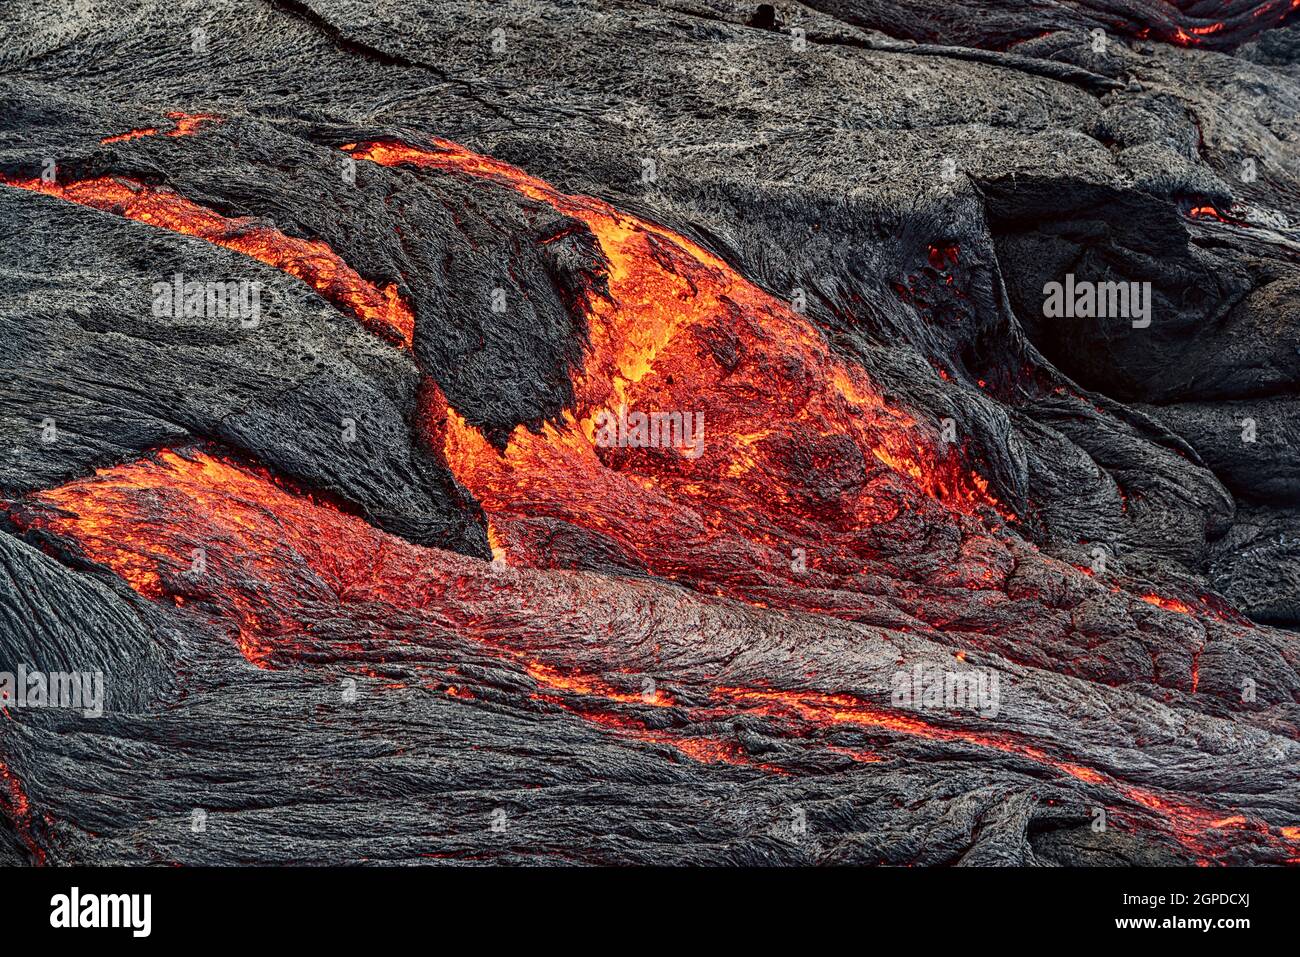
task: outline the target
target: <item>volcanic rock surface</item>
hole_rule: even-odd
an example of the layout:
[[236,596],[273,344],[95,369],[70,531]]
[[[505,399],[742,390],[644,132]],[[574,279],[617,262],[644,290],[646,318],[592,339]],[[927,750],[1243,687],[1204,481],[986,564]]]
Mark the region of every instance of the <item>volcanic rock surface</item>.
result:
[[[0,859],[8,863],[1279,864],[1300,862],[1300,31],[1285,2],[678,2],[326,0],[88,3],[46,14],[7,8],[0,29],[0,322],[7,353],[0,385],[0,671],[102,672],[104,713],[9,703],[0,722]],[[1044,317],[1044,285],[1064,278],[1150,284],[1152,319]],[[699,448],[602,442],[602,412],[689,412],[704,427]],[[159,314],[158,283],[260,283],[256,323],[200,308]],[[900,683],[926,674],[997,690],[981,709],[899,696]]]

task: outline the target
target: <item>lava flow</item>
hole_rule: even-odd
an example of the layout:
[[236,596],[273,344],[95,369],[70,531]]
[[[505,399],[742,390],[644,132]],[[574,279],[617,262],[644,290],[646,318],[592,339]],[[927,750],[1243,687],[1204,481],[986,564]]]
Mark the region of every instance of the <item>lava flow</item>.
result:
[[[501,454],[454,410],[431,378],[422,392],[425,409],[417,425],[485,508],[493,557],[527,567],[589,567],[591,548],[563,546],[574,534],[605,540],[614,565],[642,568],[685,585],[762,606],[796,609],[901,628],[928,625],[943,631],[962,621],[954,640],[1022,660],[1015,635],[976,636],[988,608],[1007,601],[1005,577],[1015,563],[984,482],[924,425],[886,401],[859,367],[834,355],[821,333],[787,306],[744,280],[713,254],[687,239],[591,198],[567,195],[508,165],[439,140],[434,150],[383,142],[347,148],[357,157],[391,165],[408,164],[473,175],[582,220],[599,239],[607,262],[607,289],[588,293],[590,340],[585,368],[575,381],[575,410],[536,431],[518,428]],[[382,336],[410,346],[414,313],[393,285],[380,289],[366,282],[322,242],[291,238],[265,224],[224,217],[171,192],[110,177],[58,185],[0,176],[7,183],[227,246],[300,277]],[[699,448],[606,446],[597,440],[597,416],[629,408],[696,417]],[[929,257],[955,258],[955,250],[935,247]],[[1169,610],[1177,605],[1144,599]]]
[[[479,499],[510,562],[537,566],[564,565],[566,559],[547,553],[555,528],[568,525],[613,542],[627,562],[687,584],[765,604],[770,599],[798,607],[800,587],[848,587],[867,562],[899,554],[900,542],[914,538],[903,526],[963,527],[986,536],[1000,508],[982,477],[963,463],[956,447],[940,442],[938,426],[923,423],[883,396],[859,366],[835,355],[822,332],[787,304],[745,280],[729,264],[685,237],[587,196],[565,194],[519,169],[437,139],[429,149],[390,141],[346,145],[351,156],[386,166],[424,168],[474,176],[579,220],[597,237],[606,263],[605,288],[587,290],[589,340],[584,367],[574,380],[574,408],[536,430],[519,426],[500,453],[433,389],[426,415],[430,436],[460,482]],[[634,436],[638,416],[663,430]],[[774,583],[793,585],[774,600],[768,592]]]
[[[173,128],[164,133],[169,137],[180,137],[193,135],[207,125],[222,122],[222,117],[212,114],[191,114],[179,111],[169,111],[165,116],[173,122]],[[102,145],[126,141],[159,134],[160,130],[154,126],[130,130],[124,133],[107,136],[101,139]]]
[[1289,855],[1297,851],[1297,827],[1271,828],[1261,821],[1193,805],[1117,779],[1096,769],[1054,757],[1042,748],[1002,734],[941,726],[914,715],[883,710],[851,696],[758,689],[723,687],[713,693],[737,704],[746,704],[770,716],[789,714],[821,726],[842,724],[881,729],[934,741],[958,742],[1029,759],[1082,782],[1110,790],[1154,814],[1182,845],[1198,855],[1198,863],[1210,864],[1216,851],[1218,832],[1228,827],[1253,831],[1264,842],[1276,846]]
[[[362,651],[360,643],[332,647],[312,637],[312,622],[353,613],[367,620],[372,642],[429,643],[429,620],[453,625],[456,636],[482,645],[529,676],[539,689],[532,698],[638,741],[671,746],[694,761],[783,770],[748,757],[734,742],[647,725],[636,708],[669,708],[678,704],[665,691],[631,693],[596,675],[549,665],[507,639],[495,613],[511,616],[502,600],[508,591],[492,566],[464,557],[407,543],[273,478],[267,471],[198,452],[183,454],[165,449],[147,460],[100,470],[92,477],[37,494],[9,512],[18,526],[74,543],[86,559],[110,568],[142,596],[182,607],[206,608],[217,628],[225,629],[244,658],[261,669],[296,661],[337,660],[343,653]],[[611,713],[610,705],[637,705],[630,713]],[[423,628],[411,629],[412,616],[429,616]],[[456,688],[452,695],[472,698]]]
[[[702,679],[707,705],[687,705],[660,688],[634,694],[596,675],[545,661],[531,643],[560,643],[570,631],[592,634],[594,618],[573,604],[570,588],[583,586],[567,578],[518,580],[481,561],[404,541],[276,480],[265,470],[197,452],[162,451],[150,459],[98,471],[94,476],[30,496],[10,511],[17,526],[77,544],[85,557],[110,568],[144,596],[190,609],[231,633],[243,656],[261,668],[280,663],[340,660],[346,651],[411,647],[445,651],[452,641],[469,641],[528,674],[539,690],[532,697],[626,737],[653,744],[667,744],[696,762],[733,764],[786,775],[779,762],[756,760],[736,741],[691,731],[692,725],[749,714],[763,717],[767,733],[787,739],[794,747],[846,752],[827,738],[837,727],[852,726],[888,740],[915,738],[1011,755],[1100,789],[1198,856],[1213,856],[1216,832],[1228,827],[1249,830],[1265,845],[1293,854],[1287,834],[1239,814],[1168,798],[1001,732],[948,727],[910,713],[885,709],[852,695],[721,685]],[[337,648],[316,632],[324,622],[351,621],[366,639]],[[599,654],[604,668],[616,667],[620,647],[614,633]],[[676,713],[676,722],[646,722],[645,713],[660,708]],[[855,762],[882,761],[876,752],[851,752]],[[528,627],[518,627],[524,610]]]
[[36,192],[125,217],[164,230],[199,238],[256,259],[307,283],[329,301],[353,314],[375,333],[408,349],[415,329],[413,312],[394,283],[380,289],[363,279],[323,241],[290,237],[274,227],[250,217],[229,218],[167,190],[116,177],[97,177],[70,183],[49,182],[37,177],[26,178],[0,174],[0,184]]
[[1264,30],[1282,26],[1300,6],[1300,0],[1226,0],[1213,4],[1198,0],[1174,0],[1182,24],[1166,24],[1138,31],[1137,36],[1142,39],[1150,36],[1185,47],[1231,48],[1254,37]]
[[[854,618],[876,596],[930,624],[977,617],[971,606],[1010,599],[1008,576],[1027,548],[1004,527],[1008,514],[954,447],[883,394],[859,366],[836,355],[816,326],[691,240],[590,197],[569,195],[507,165],[439,140],[429,149],[388,142],[348,146],[357,159],[473,177],[579,220],[597,238],[604,258],[604,285],[586,291],[588,346],[569,412],[534,429],[520,426],[498,450],[427,380],[418,428],[485,509],[493,556],[526,568],[582,567],[592,554],[749,604]],[[1292,834],[1230,809],[1209,808],[1131,782],[1085,758],[1009,731],[973,730],[879,706],[855,695],[720,683],[706,671],[680,678],[686,693],[631,690],[639,664],[622,661],[617,628],[588,609],[571,578],[527,571],[515,582],[494,564],[408,543],[251,465],[201,452],[168,451],[33,495],[7,509],[16,527],[112,570],[139,594],[227,632],[246,660],[261,668],[441,651],[467,641],[533,687],[530,702],[652,746],[670,746],[692,761],[787,776],[789,755],[820,749],[865,765],[890,760],[889,748],[911,739],[1035,765],[1037,774],[1101,790],[1139,826],[1161,832],[1198,860],[1211,861],[1226,846],[1220,831],[1246,831],[1266,855],[1294,857]],[[1,181],[222,245],[299,277],[377,332],[411,347],[415,317],[394,286],[372,287],[320,241],[295,239],[251,219],[230,219],[165,190],[105,176],[67,185],[6,178]],[[636,413],[676,417],[677,441],[629,441]],[[755,721],[786,750],[750,753],[738,721]],[[607,657],[575,663],[570,650],[598,633]],[[1144,592],[1140,600],[1168,611],[1199,614],[1182,601]],[[575,532],[611,547],[562,550],[555,541]],[[841,744],[844,730],[870,738],[871,750]],[[447,695],[473,702],[477,693],[446,681]],[[328,637],[340,628],[366,637],[344,644]],[[955,262],[956,252],[933,247],[929,259]]]
[[0,814],[11,821],[24,845],[29,850],[37,864],[43,864],[45,860],[45,852],[33,835],[34,817],[30,802],[19,779],[10,770],[6,764],[0,761]]

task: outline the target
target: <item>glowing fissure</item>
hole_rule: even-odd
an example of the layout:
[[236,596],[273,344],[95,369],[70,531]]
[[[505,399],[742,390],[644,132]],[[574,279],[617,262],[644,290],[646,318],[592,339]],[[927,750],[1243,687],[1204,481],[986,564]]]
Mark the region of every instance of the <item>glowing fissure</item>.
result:
[[1153,593],[1148,593],[1138,596],[1141,600],[1160,608],[1184,614],[1194,614],[1193,609],[1186,603],[1177,599],[1164,597]]
[[717,688],[714,694],[774,716],[789,712],[816,724],[846,724],[916,736],[937,741],[958,742],[1022,757],[1054,769],[1085,783],[1104,787],[1158,815],[1179,842],[1199,855],[1212,855],[1211,832],[1231,827],[1253,830],[1274,843],[1297,843],[1298,828],[1270,828],[1267,824],[1238,815],[1224,816],[1222,812],[1167,798],[1088,767],[1051,756],[1046,751],[1003,734],[992,734],[939,726],[914,715],[881,709],[850,695],[729,687]]
[[97,177],[68,183],[0,174],[0,184],[36,192],[120,216],[164,230],[199,238],[258,260],[308,284],[324,298],[353,315],[370,330],[408,349],[412,342],[415,315],[394,283],[379,288],[363,279],[323,241],[290,237],[274,227],[252,218],[229,218],[168,190],[117,177]]
[[1190,218],[1196,220],[1212,220],[1227,225],[1247,228],[1251,228],[1251,224],[1246,221],[1221,212],[1216,206],[1207,203],[1191,206],[1185,214]]
[[[175,138],[193,135],[198,132],[206,125],[223,122],[223,118],[214,114],[192,114],[179,111],[171,111],[165,114],[173,124],[171,129],[166,131],[164,135]],[[101,138],[101,144],[110,144],[159,134],[160,129],[156,127],[144,127]]]
[[[32,833],[35,817],[29,800],[21,782],[5,763],[0,762],[0,813],[11,821],[21,841],[32,854],[37,865],[44,865],[47,855]],[[7,709],[0,709],[7,718],[8,714]]]
[[1153,38],[1185,47],[1231,48],[1249,40],[1265,30],[1283,26],[1300,6],[1300,0],[1267,0],[1261,3],[1238,2],[1234,0],[1223,0],[1213,15],[1216,19],[1205,18],[1205,4],[1190,0],[1174,0],[1174,5],[1186,25],[1144,27],[1133,34],[1139,39]]

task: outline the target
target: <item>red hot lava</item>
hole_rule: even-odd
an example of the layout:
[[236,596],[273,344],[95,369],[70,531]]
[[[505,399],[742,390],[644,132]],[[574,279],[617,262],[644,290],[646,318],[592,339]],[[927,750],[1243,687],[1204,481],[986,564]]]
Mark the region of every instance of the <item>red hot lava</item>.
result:
[[1153,26],[1142,28],[1134,34],[1140,39],[1152,38],[1190,48],[1230,49],[1253,38],[1265,30],[1283,26],[1300,6],[1300,0],[1218,0],[1212,3],[1205,0],[1173,0],[1171,5],[1175,8]]
[[[723,260],[682,235],[618,210],[600,199],[562,193],[536,176],[438,139],[429,149],[389,141],[347,145],[350,155],[372,162],[470,175],[544,203],[584,223],[599,241],[605,259],[607,291],[588,290],[589,342],[572,409],[536,431],[520,426],[500,453],[433,390],[427,416],[431,441],[490,517],[494,539],[513,562],[546,566],[547,520],[563,522],[613,541],[636,563],[659,575],[749,600],[809,607],[817,600],[799,598],[801,587],[850,587],[870,562],[905,551],[918,526],[962,528],[989,538],[986,522],[999,527],[998,506],[983,478],[964,464],[957,449],[940,441],[939,425],[921,422],[881,392],[858,365],[836,355],[819,329],[783,301],[747,282]],[[656,420],[695,423],[703,442],[655,441]],[[638,414],[652,429],[635,436]]]
[[[655,574],[752,602],[853,616],[823,593],[897,583],[909,558],[946,542],[950,567],[941,560],[912,591],[895,584],[893,597],[921,608],[935,599],[923,589],[981,589],[1005,582],[1009,541],[986,483],[926,426],[887,399],[858,366],[836,356],[815,326],[686,238],[589,197],[567,195],[511,167],[439,140],[431,150],[384,142],[348,147],[357,158],[475,176],[581,219],[598,239],[608,263],[607,290],[587,293],[590,340],[572,411],[535,431],[520,427],[500,453],[444,401],[431,382],[426,421],[431,442],[487,510],[493,552],[523,564],[548,565],[538,519],[563,521],[615,542]],[[622,708],[684,708],[664,691],[642,698],[581,670],[561,669],[502,638],[492,619],[509,595],[484,563],[412,545],[279,484],[266,472],[203,454],[165,453],[36,495],[13,513],[16,523],[71,541],[147,597],[193,607],[229,628],[244,657],[260,666],[319,652],[310,623],[349,608],[408,642],[428,631],[407,625],[426,612],[519,666],[536,683],[538,700],[645,742],[670,744],[694,760],[782,768],[750,759],[737,743],[653,726]],[[1209,855],[1214,830],[1245,827],[1267,842],[1292,840],[1261,823],[1172,800],[1010,736],[940,726],[845,694],[706,686],[712,712],[761,714],[775,733],[844,753],[823,739],[827,730],[843,724],[1011,754],[1120,796],[1195,853]],[[395,290],[370,286],[322,243],[293,239],[266,225],[227,218],[169,192],[107,177],[62,186],[11,178],[3,181],[236,249],[304,280],[377,331],[410,344],[414,316]],[[707,444],[698,456],[681,447],[601,442],[598,416],[615,408],[704,413]],[[195,547],[205,548],[208,575],[190,575]],[[1149,593],[1144,601],[1191,614],[1186,604]],[[855,762],[883,760],[873,752],[852,752]],[[471,702],[472,694],[450,685],[446,693]]]
[[[881,396],[860,367],[834,355],[820,332],[788,306],[747,282],[717,257],[686,238],[588,197],[567,195],[515,168],[440,139],[431,150],[391,142],[346,147],[352,154],[378,163],[432,168],[485,179],[582,220],[599,239],[608,262],[607,291],[588,293],[590,337],[586,366],[575,384],[576,408],[538,431],[517,429],[502,455],[448,406],[435,382],[427,381],[419,427],[486,508],[493,556],[529,566],[565,565],[569,557],[548,554],[545,545],[557,520],[614,543],[634,563],[686,585],[752,602],[908,627],[907,622],[937,625],[982,613],[983,604],[1007,601],[1002,587],[1020,544],[1002,535],[987,484],[926,426]],[[304,280],[376,332],[409,348],[415,317],[395,286],[371,286],[322,242],[293,238],[257,221],[227,218],[169,191],[107,176],[63,185],[0,175],[0,181],[232,248]],[[670,416],[690,413],[701,428],[701,455],[680,447],[619,447],[598,442],[597,420],[616,403]],[[946,263],[958,257],[954,247],[935,246],[930,255]]]
[[41,193],[120,216],[168,231],[193,236],[249,256],[304,281],[331,302],[350,312],[376,333],[397,344],[410,347],[414,330],[414,315],[394,283],[380,289],[364,280],[323,241],[290,237],[273,226],[251,218],[229,218],[170,191],[116,177],[98,177],[70,183],[47,182],[40,178],[24,178],[0,174],[0,184]]
[[[949,726],[845,694],[703,684],[708,705],[688,707],[662,688],[634,693],[593,674],[555,665],[530,648],[531,635],[560,635],[575,627],[593,627],[568,594],[583,585],[564,579],[504,577],[488,563],[406,542],[276,480],[266,471],[201,453],[164,451],[150,459],[102,470],[94,476],[31,496],[11,512],[16,524],[77,543],[85,557],[109,567],[144,596],[181,605],[227,629],[245,657],[260,668],[290,661],[333,661],[344,651],[313,635],[315,622],[345,618],[363,622],[369,641],[432,645],[445,630],[473,642],[532,677],[538,689],[534,698],[627,737],[653,744],[668,744],[693,761],[751,766],[772,773],[790,773],[778,764],[752,759],[737,741],[696,734],[680,723],[646,723],[648,709],[673,709],[691,722],[750,714],[765,719],[767,731],[801,746],[847,753],[826,738],[838,727],[854,726],[888,742],[911,737],[1022,758],[1099,789],[1125,804],[1133,818],[1164,831],[1198,857],[1213,858],[1223,828],[1250,830],[1258,841],[1294,854],[1288,834],[1241,815],[1164,796],[1002,732]],[[30,816],[24,799],[11,781],[13,813]],[[878,752],[851,752],[854,761],[869,763],[884,760]],[[612,638],[601,659],[616,659],[620,645]],[[526,608],[532,626],[521,634],[517,616]],[[204,550],[204,568],[194,569],[195,548]],[[456,697],[474,700],[452,686]]]
[[[191,114],[178,111],[170,111],[165,116],[173,122],[173,128],[164,134],[169,137],[180,137],[192,135],[201,130],[203,126],[222,122],[222,117],[212,114]],[[116,143],[158,134],[160,130],[154,126],[132,130],[119,134],[107,136],[101,139],[102,144]]]

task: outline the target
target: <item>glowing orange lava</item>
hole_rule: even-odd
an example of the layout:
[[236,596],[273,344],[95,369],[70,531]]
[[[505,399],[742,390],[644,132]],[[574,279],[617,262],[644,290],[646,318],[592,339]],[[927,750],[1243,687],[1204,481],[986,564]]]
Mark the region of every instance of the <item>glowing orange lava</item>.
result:
[[1202,204],[1191,207],[1187,212],[1188,218],[1199,220],[1212,220],[1227,225],[1245,228],[1251,228],[1251,224],[1245,220],[1231,216],[1222,212],[1213,205]]
[[621,690],[594,676],[577,673],[564,673],[557,669],[535,661],[529,661],[526,670],[537,682],[549,688],[576,694],[602,697],[608,700],[624,703],[652,705],[658,707],[671,707],[675,703],[669,694],[657,689],[645,694],[632,694]]
[[[826,555],[822,570],[842,580],[858,575],[864,561],[879,557],[887,525],[915,521],[949,526],[968,517],[997,521],[998,505],[981,476],[964,465],[958,449],[940,441],[938,424],[923,423],[880,393],[861,367],[835,354],[821,331],[787,304],[745,280],[724,261],[688,238],[591,197],[565,194],[535,176],[441,139],[426,148],[388,141],[345,145],[351,156],[383,165],[471,175],[582,221],[598,240],[605,262],[605,288],[587,290],[588,342],[584,367],[574,380],[575,403],[557,421],[515,430],[501,453],[433,388],[426,393],[427,434],[461,483],[475,495],[490,518],[494,545],[522,564],[547,565],[538,519],[564,521],[608,538],[655,574],[752,600],[767,584],[737,570],[746,562],[800,588],[789,570],[792,555]],[[637,412],[691,415],[700,423],[701,447],[662,442],[643,447],[608,440],[610,419]],[[956,249],[936,246],[935,257],[955,261]],[[704,556],[730,550],[736,559],[725,563]]]
[[[201,130],[204,125],[222,122],[222,117],[214,114],[191,114],[172,110],[165,115],[173,121],[173,128],[164,134],[169,137],[180,137],[192,135]],[[158,134],[160,130],[154,126],[130,130],[124,133],[103,137],[100,142],[106,144],[125,141]]]
[[101,144],[107,144],[126,141],[149,136],[155,135],[160,131],[155,127],[145,127],[130,130],[124,133],[107,136],[101,139]]
[[[997,591],[1013,562],[1002,536],[1001,509],[984,481],[938,433],[887,398],[859,366],[837,355],[816,326],[691,240],[590,197],[563,194],[536,177],[443,140],[427,149],[386,142],[347,146],[357,159],[477,178],[578,219],[596,236],[605,260],[605,287],[586,293],[589,340],[570,411],[535,429],[518,427],[500,452],[428,381],[417,425],[487,512],[492,565],[403,541],[254,467],[205,453],[168,451],[30,496],[10,511],[18,527],[77,543],[85,557],[112,570],[139,593],[226,627],[245,659],[261,667],[328,654],[312,625],[349,614],[385,640],[423,642],[439,628],[512,663],[535,684],[533,698],[640,741],[670,745],[693,760],[786,771],[751,759],[739,743],[643,719],[760,716],[790,740],[876,763],[881,756],[825,743],[843,725],[1011,754],[1123,798],[1199,855],[1212,856],[1214,831],[1245,829],[1273,842],[1300,840],[1300,832],[1170,799],[1010,735],[945,726],[845,694],[703,684],[708,707],[688,705],[691,695],[630,691],[618,673],[561,668],[498,623],[551,614],[526,587],[509,594],[498,578],[504,564],[548,567],[549,522],[564,523],[610,541],[655,575],[760,605],[850,615],[829,592],[865,590],[870,568],[885,567],[878,580],[897,583],[905,576],[889,565],[946,543],[942,561],[920,560],[930,592],[909,594],[910,580],[889,597],[934,607],[946,592]],[[0,181],[225,246],[296,276],[372,328],[410,347],[415,317],[393,284],[377,290],[319,241],[295,239],[252,220],[227,218],[165,190],[104,176],[66,185],[19,178]],[[703,447],[603,445],[599,415],[629,409],[704,414]],[[9,817],[31,816],[2,764]],[[1192,614],[1190,605],[1150,593],[1138,597],[1163,609]],[[956,263],[956,248],[936,244],[926,254],[933,264]],[[441,693],[473,702],[473,692],[450,684]]]
[[32,854],[36,864],[43,865],[46,861],[45,849],[39,845],[32,832],[35,820],[30,801],[19,779],[4,762],[0,762],[0,813],[11,821],[19,838]]
[[1193,614],[1192,608],[1185,603],[1177,599],[1165,597],[1152,593],[1149,593],[1137,596],[1143,601],[1161,608],[1185,614]]
[[[264,470],[196,452],[163,451],[146,460],[102,470],[92,477],[32,495],[10,509],[15,524],[77,542],[86,557],[110,567],[140,593],[155,600],[182,599],[188,609],[204,609],[229,630],[244,656],[262,668],[282,658],[316,660],[330,652],[312,633],[312,622],[351,612],[381,633],[392,620],[402,641],[419,642],[434,621],[520,667],[538,686],[534,697],[616,733],[649,743],[670,745],[694,761],[747,766],[776,774],[787,770],[749,757],[739,742],[646,723],[643,709],[667,709],[710,722],[749,713],[769,719],[772,731],[806,747],[823,747],[865,764],[882,760],[875,751],[849,750],[826,741],[826,733],[841,725],[971,746],[1024,758],[1113,794],[1143,810],[1187,848],[1209,860],[1217,854],[1213,833],[1224,828],[1251,831],[1260,841],[1287,847],[1300,837],[1297,828],[1276,829],[1238,813],[1206,808],[1164,796],[1002,732],[943,726],[911,712],[885,708],[853,695],[707,684],[707,706],[687,706],[660,688],[646,687],[638,692],[595,675],[545,661],[518,636],[503,641],[497,628],[512,628],[522,606],[531,620],[548,613],[537,583],[511,585],[491,564],[404,541],[274,479]],[[449,685],[445,694],[473,701],[473,695]],[[425,626],[413,626],[410,615],[427,615]]]
[[115,177],[99,177],[66,184],[0,174],[0,184],[41,193],[177,233],[196,237],[254,258],[307,283],[326,299],[351,313],[371,330],[409,349],[414,331],[414,314],[394,283],[380,289],[363,279],[323,241],[290,237],[274,227],[250,218],[229,218],[170,191]]
[[1023,757],[1052,768],[1088,784],[1104,787],[1159,815],[1178,841],[1195,853],[1213,857],[1213,832],[1226,828],[1244,828],[1257,832],[1263,840],[1276,844],[1296,842],[1300,828],[1284,827],[1275,829],[1239,814],[1226,816],[1220,812],[1171,799],[1127,783],[1092,768],[1054,758],[1043,749],[1002,735],[939,726],[914,715],[881,709],[849,695],[722,687],[715,694],[775,715],[788,711],[817,724],[848,724],[923,737],[931,740],[959,742]]
[[[541,690],[533,696],[624,735],[652,743],[670,745],[695,761],[760,767],[731,742],[648,727],[634,716],[597,709],[616,704],[665,709],[677,703],[662,689],[628,692],[595,675],[549,665],[522,649],[496,640],[479,612],[500,592],[487,564],[414,545],[377,530],[363,520],[276,482],[266,471],[197,452],[183,454],[165,449],[149,459],[97,471],[92,477],[34,495],[11,513],[17,524],[76,542],[85,558],[107,566],[144,597],[212,608],[245,659],[264,670],[282,659],[323,654],[310,640],[308,622],[314,612],[345,606],[375,607],[378,621],[425,608],[452,619],[459,607],[458,633],[489,647],[499,657],[516,662]],[[473,694],[451,685],[447,695],[473,701]],[[475,577],[454,574],[457,567],[474,569]],[[373,668],[360,671],[379,680]]]
[[[1155,33],[1158,38],[1186,47],[1207,47],[1221,49],[1229,49],[1249,40],[1264,30],[1284,25],[1292,13],[1300,7],[1300,0],[1269,0],[1263,3],[1250,4],[1247,0],[1223,0],[1212,13],[1205,8],[1210,5],[1189,0],[1172,0],[1187,25],[1141,29],[1136,35],[1143,39]],[[1207,13],[1220,19],[1200,20]]]

